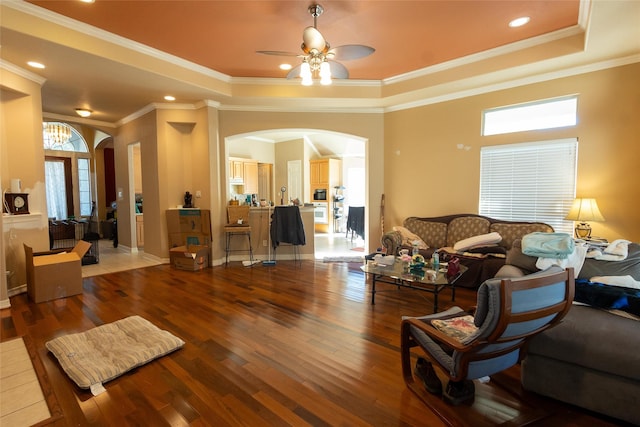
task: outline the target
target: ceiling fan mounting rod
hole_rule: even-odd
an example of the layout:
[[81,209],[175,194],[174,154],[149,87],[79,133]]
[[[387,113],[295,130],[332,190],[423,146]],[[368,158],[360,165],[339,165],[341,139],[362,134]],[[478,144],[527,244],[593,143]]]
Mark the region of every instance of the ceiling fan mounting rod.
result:
[[314,20],[314,28],[317,28],[317,16],[318,18],[322,14],[324,10],[322,6],[318,4],[314,4],[314,5],[309,6],[308,10],[311,15],[313,16]]

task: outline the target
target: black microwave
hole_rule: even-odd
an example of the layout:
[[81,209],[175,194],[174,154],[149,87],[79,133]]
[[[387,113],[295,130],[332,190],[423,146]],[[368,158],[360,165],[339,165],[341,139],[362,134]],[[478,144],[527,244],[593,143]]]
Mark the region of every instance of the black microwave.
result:
[[313,200],[316,201],[320,201],[327,200],[327,190],[325,189],[318,189],[314,190]]

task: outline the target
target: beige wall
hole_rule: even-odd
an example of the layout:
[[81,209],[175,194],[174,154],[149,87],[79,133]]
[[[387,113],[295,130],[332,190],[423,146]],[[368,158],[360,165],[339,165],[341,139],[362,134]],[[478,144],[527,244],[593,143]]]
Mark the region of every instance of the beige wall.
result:
[[[640,119],[640,63],[466,98],[392,113],[385,114],[385,188],[386,200],[385,229],[401,224],[406,216],[430,216],[464,212],[477,213],[478,205],[480,147],[486,146],[551,139],[575,137],[579,139],[577,186],[577,197],[595,197],[606,220],[600,223],[592,222],[593,234],[610,240],[618,238],[640,241],[640,186]],[[486,137],[481,136],[481,114],[484,109],[561,96],[578,93],[578,125],[574,127],[542,131],[524,132]],[[456,149],[458,143],[470,146],[470,151]]]
[[[125,246],[132,247],[135,216],[130,201],[132,196],[129,190],[128,145],[139,142],[142,174],[142,186],[144,193],[144,229],[145,253],[166,260],[169,254],[168,240],[165,211],[183,204],[186,190],[194,195],[193,202],[195,206],[204,209],[211,209],[212,204],[219,204],[220,191],[218,182],[212,182],[211,175],[217,176],[217,132],[211,126],[217,124],[216,111],[206,106],[195,110],[159,110],[147,114],[123,126],[114,140],[116,163],[116,189],[123,192],[123,198],[118,200],[118,232],[121,243]],[[201,197],[194,197],[199,190]],[[219,250],[213,253],[219,255]]]
[[[8,303],[7,292],[26,285],[26,275],[23,242],[37,251],[49,250],[45,191],[44,186],[44,154],[42,134],[42,121],[40,85],[37,81],[31,80],[6,69],[0,67],[0,80],[2,84],[0,92],[0,174],[2,189],[9,191],[11,178],[20,178],[22,183],[22,192],[28,193],[29,210],[33,215],[21,215],[13,217],[3,217],[2,250],[3,259],[0,283],[0,307]],[[4,275],[4,270],[12,272],[8,278]]]

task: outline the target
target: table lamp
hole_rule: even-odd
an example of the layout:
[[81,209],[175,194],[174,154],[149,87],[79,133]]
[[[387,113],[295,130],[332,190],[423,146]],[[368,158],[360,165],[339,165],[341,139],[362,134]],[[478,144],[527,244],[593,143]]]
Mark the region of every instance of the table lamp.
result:
[[565,220],[571,220],[580,222],[575,227],[575,233],[577,238],[584,239],[588,239],[591,235],[591,228],[587,221],[603,221],[605,220],[600,211],[594,198],[576,198],[569,212],[565,218]]

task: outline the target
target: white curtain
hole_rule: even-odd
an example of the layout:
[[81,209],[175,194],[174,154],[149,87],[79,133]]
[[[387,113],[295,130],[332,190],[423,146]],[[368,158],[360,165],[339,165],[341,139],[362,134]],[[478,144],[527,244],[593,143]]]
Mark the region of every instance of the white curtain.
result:
[[47,213],[49,218],[55,218],[60,220],[68,218],[66,197],[64,161],[45,161],[45,180],[47,204]]

